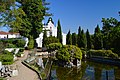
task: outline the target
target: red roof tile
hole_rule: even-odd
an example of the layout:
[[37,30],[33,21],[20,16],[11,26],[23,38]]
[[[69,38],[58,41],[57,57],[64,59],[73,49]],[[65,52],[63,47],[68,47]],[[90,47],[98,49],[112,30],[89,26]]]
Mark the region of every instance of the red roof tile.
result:
[[10,34],[8,32],[0,31],[0,35],[5,35]]
[[14,33],[8,32],[0,31],[0,35],[4,35],[13,34],[20,34],[18,33]]

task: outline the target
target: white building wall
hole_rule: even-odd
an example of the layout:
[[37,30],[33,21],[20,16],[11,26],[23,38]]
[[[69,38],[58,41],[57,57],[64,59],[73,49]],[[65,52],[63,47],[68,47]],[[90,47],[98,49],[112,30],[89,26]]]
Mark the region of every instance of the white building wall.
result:
[[16,38],[16,35],[14,34],[8,34],[8,38]]
[[[47,30],[47,37],[49,37],[51,35],[57,37],[57,27],[55,27],[55,26],[50,19],[48,23],[47,24],[47,25],[42,26],[44,27],[43,30]],[[41,33],[37,39],[36,40],[36,41],[38,45],[38,47],[42,47],[43,33]],[[63,45],[66,45],[66,34],[62,33],[62,36],[63,40],[62,38],[63,42],[62,40]],[[52,33],[50,35],[50,30]]]
[[7,35],[0,35],[0,38],[7,38]]
[[38,47],[42,47],[42,42],[43,38],[43,34],[42,32],[36,40],[37,44]]
[[62,44],[65,45],[66,45],[66,34],[62,33]]

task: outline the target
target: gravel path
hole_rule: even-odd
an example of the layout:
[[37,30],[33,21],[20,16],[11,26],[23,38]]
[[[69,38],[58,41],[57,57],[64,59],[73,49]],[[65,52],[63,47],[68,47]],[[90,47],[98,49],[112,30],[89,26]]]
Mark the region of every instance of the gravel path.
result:
[[27,56],[29,52],[30,51],[24,51],[24,57],[18,59],[18,61],[14,62],[14,64],[12,65],[17,66],[18,70],[18,76],[9,77],[8,79],[11,80],[39,80],[38,77],[37,73],[23,65],[21,62],[22,61],[27,58]]

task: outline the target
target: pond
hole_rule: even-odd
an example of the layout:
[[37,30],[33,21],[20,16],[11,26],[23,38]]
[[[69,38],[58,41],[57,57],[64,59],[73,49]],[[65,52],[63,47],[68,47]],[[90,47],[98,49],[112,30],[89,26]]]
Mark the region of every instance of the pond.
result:
[[68,68],[57,66],[53,64],[52,66],[51,73],[51,80],[120,80],[120,68],[116,66],[105,64],[99,63],[88,61],[82,61],[82,66],[79,68]]

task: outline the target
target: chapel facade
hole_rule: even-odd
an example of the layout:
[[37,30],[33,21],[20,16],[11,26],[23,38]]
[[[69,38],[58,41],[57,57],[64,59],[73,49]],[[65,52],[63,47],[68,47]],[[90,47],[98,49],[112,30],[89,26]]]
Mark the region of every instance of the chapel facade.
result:
[[[57,37],[57,26],[55,26],[53,21],[51,17],[48,19],[48,20],[47,24],[44,24],[43,27],[43,31],[46,30],[47,32],[47,37],[52,36]],[[38,47],[42,47],[43,37],[43,33],[44,32],[40,33],[38,38],[36,39],[37,45]],[[62,32],[62,44],[65,45],[66,45],[66,34]]]

